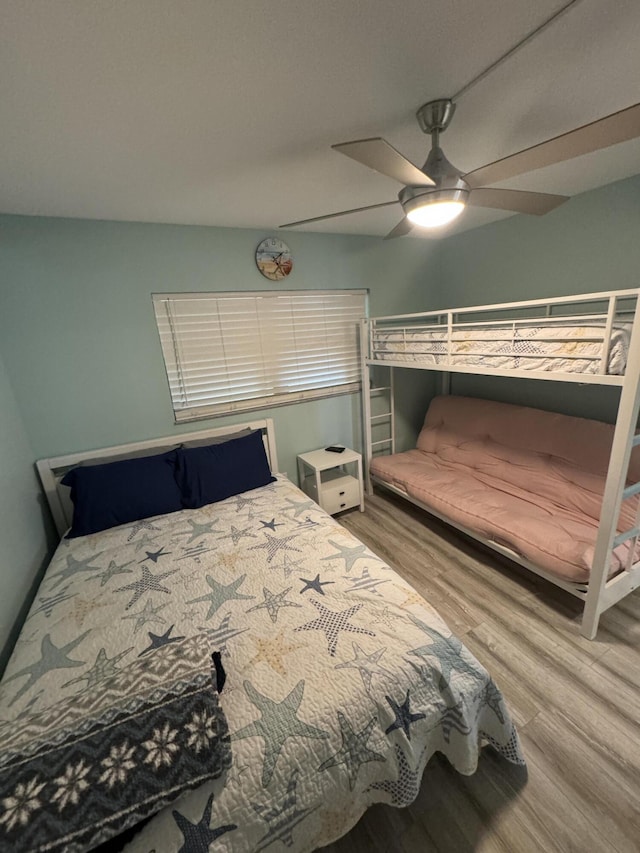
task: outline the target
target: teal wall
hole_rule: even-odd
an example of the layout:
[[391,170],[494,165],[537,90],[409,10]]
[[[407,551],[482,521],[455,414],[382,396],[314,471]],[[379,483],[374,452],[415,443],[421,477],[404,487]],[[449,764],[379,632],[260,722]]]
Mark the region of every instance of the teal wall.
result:
[[[0,590],[0,650],[12,645],[13,634],[26,615],[25,609],[32,586],[38,581],[47,553],[47,526],[43,521],[45,514],[39,487],[33,468],[33,452],[0,354]],[[6,655],[0,654],[0,674],[4,667]]]
[[[9,373],[36,458],[132,441],[247,419],[245,414],[175,427],[151,301],[151,292],[264,290],[273,286],[255,269],[254,250],[264,231],[19,217],[0,217],[3,245],[0,255],[0,278],[6,291],[0,329]],[[383,242],[379,239],[288,233],[285,237],[294,255],[294,270],[281,289],[369,288],[371,313],[417,310],[429,302],[429,292],[436,282],[430,272],[437,245],[418,241]],[[259,414],[275,418],[280,468],[294,476],[296,454],[332,442],[360,446],[359,395],[276,408]],[[411,416],[400,423],[401,433],[411,432]],[[423,376],[419,381],[407,380],[409,387],[429,385]]]
[[[438,283],[434,292],[435,307],[453,307],[640,287],[640,175],[579,195],[543,218],[517,216],[448,238],[440,244]],[[619,393],[615,388],[569,385],[564,383],[457,375],[453,380],[453,392],[491,398],[604,420],[614,421]]]

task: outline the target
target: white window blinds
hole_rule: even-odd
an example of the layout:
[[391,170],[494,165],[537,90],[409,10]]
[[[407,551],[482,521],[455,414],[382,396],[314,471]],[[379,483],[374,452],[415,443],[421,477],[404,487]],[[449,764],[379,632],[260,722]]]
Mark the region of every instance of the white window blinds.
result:
[[358,321],[366,315],[366,291],[272,291],[268,293],[154,294],[153,301],[176,421],[194,420],[222,413],[262,408],[360,390]]

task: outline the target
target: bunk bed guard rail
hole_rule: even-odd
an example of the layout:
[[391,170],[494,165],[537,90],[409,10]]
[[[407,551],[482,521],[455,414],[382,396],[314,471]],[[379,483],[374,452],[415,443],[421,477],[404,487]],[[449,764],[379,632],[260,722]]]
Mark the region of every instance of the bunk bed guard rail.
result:
[[536,372],[551,380],[590,382],[601,384],[622,385],[633,320],[636,313],[638,289],[539,300],[485,305],[375,318],[369,320],[366,341],[367,358],[372,362],[394,366],[428,368],[432,370],[494,375],[535,377]]

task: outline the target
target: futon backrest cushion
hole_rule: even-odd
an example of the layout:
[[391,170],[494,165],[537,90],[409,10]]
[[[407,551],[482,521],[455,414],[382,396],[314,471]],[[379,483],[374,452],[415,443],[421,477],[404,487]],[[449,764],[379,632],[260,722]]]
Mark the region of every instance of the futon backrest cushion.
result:
[[[614,430],[612,425],[589,419],[574,417],[527,407],[487,400],[452,395],[435,397],[431,402],[417,444],[418,449],[439,454],[446,445],[455,446],[471,439],[490,439],[505,447],[551,455],[590,473],[606,475]],[[630,479],[640,480],[640,453],[635,449],[629,470]]]
[[[417,445],[420,451],[437,454],[439,459],[458,465],[463,465],[482,474],[516,486],[595,519],[599,517],[603,489],[613,437],[613,426],[592,420],[568,416],[531,408],[467,397],[445,396],[432,399]],[[640,454],[635,449],[629,471],[629,480],[640,480]]]

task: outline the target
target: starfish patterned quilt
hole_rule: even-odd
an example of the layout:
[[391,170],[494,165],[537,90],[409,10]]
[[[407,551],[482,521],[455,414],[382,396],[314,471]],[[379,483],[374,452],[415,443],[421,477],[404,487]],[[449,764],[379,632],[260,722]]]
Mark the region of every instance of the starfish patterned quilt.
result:
[[[220,650],[228,679],[219,698],[231,735],[231,766],[225,776],[203,782],[152,817],[128,845],[127,851],[183,851],[216,849],[230,851],[312,851],[344,835],[374,801],[405,807],[416,797],[425,763],[438,750],[464,775],[475,772],[481,745],[490,744],[510,762],[524,764],[516,732],[499,690],[488,674],[425,601],[389,567],[284,477],[272,484],[205,507],[153,518],[61,543],[49,567],[0,686],[0,719],[5,727],[71,698],[109,691],[129,666],[154,669],[169,651],[190,661],[197,649]],[[42,805],[42,789],[11,791],[0,804],[0,841],[12,820],[33,820]],[[207,738],[194,716],[183,730],[177,725],[159,733],[159,740]],[[168,775],[178,750],[165,749],[155,772]],[[54,800],[62,813],[73,806],[71,795]],[[53,788],[67,784],[62,775],[49,781]],[[126,769],[114,784],[126,784]]]

